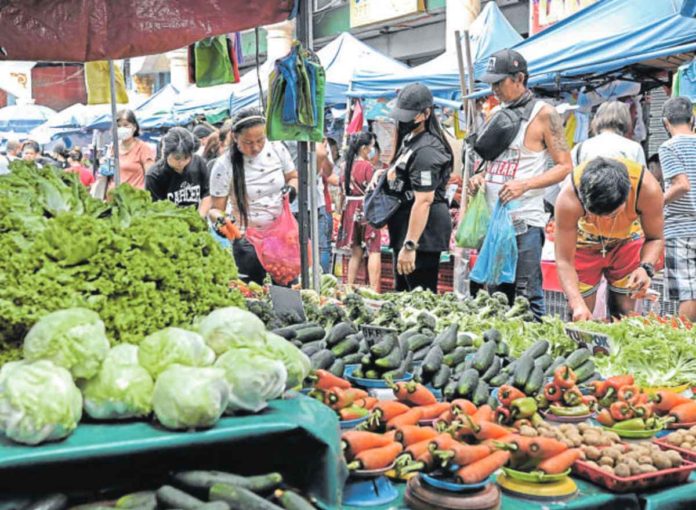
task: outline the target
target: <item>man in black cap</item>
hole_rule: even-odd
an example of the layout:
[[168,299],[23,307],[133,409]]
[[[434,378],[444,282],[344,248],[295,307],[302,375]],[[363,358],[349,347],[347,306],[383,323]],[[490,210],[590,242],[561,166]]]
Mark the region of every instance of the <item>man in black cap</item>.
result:
[[487,69],[481,81],[490,84],[493,92],[501,103],[501,108],[511,110],[520,120],[517,132],[508,138],[513,140],[499,154],[487,162],[478,157],[475,162],[475,175],[470,182],[470,190],[475,190],[485,183],[487,200],[492,210],[499,198],[502,203],[516,201],[510,213],[517,233],[518,255],[516,279],[515,284],[504,284],[498,289],[506,293],[511,303],[518,294],[530,299],[532,311],[537,319],[546,313],[542,284],[541,253],[544,242],[544,231],[548,218],[544,204],[545,189],[561,182],[572,170],[571,156],[565,139],[562,119],[553,106],[535,99],[531,91],[527,88],[528,76],[527,62],[521,54],[513,50],[505,49],[495,53],[490,57]]
[[199,142],[199,146],[196,152],[196,154],[202,157],[209,137],[217,130],[210,125],[206,123],[202,123],[197,125],[193,128],[192,132],[195,137]]

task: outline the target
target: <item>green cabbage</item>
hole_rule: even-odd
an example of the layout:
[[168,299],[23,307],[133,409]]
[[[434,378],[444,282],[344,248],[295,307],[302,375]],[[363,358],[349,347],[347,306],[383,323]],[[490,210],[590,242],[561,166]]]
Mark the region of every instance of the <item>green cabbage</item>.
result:
[[309,374],[311,370],[311,361],[301,350],[285,339],[272,333],[268,333],[266,338],[267,340],[267,351],[270,357],[272,357],[283,362],[287,371],[287,375],[286,388],[293,388],[299,386]]
[[28,360],[48,359],[56,364],[69,370],[75,379],[88,379],[94,376],[98,371],[102,362],[109,351],[109,342],[105,334],[105,327],[97,313],[83,308],[71,308],[48,314],[39,320],[31,329],[24,340],[24,357]]
[[235,307],[227,307],[213,311],[200,322],[199,331],[207,343],[215,352],[218,356],[233,348],[247,347],[252,348],[262,347],[266,340],[266,330],[262,321],[252,313]]
[[172,365],[159,376],[155,384],[153,399],[153,407],[155,414],[162,425],[171,429],[183,429],[204,428],[214,426],[225,411],[228,403],[229,388],[225,378],[224,371],[217,368],[188,367],[180,365]]
[[148,371],[138,364],[138,346],[127,344],[122,344],[113,348],[106,357],[98,374],[93,378],[85,382],[81,387],[83,394],[85,412],[94,419],[124,419],[148,416],[152,410],[152,397],[154,386],[154,382]]
[[205,343],[202,337],[196,333],[179,328],[169,327],[147,336],[139,345],[138,358],[139,363],[155,378],[162,372],[171,365],[176,364],[188,366],[211,366],[215,359],[215,354]]
[[82,397],[69,372],[48,360],[41,360],[32,362],[24,361],[6,363],[0,371],[0,430],[10,439],[16,442],[33,445],[46,441],[58,440],[67,437],[77,426],[82,416]]
[[227,381],[230,387],[229,403],[227,409],[230,413],[240,410],[257,412],[266,407],[268,401],[280,397],[284,390],[287,378],[287,372],[283,362],[267,357],[263,353],[241,348],[227,351],[216,361],[215,366],[223,369]]

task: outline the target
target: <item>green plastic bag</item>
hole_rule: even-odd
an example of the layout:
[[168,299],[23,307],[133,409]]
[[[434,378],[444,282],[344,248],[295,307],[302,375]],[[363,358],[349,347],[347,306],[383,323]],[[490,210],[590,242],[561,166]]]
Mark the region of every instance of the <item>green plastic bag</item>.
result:
[[485,192],[482,187],[474,197],[459,224],[456,235],[456,245],[461,248],[467,248],[476,249],[480,248],[487,231],[491,214],[486,199]]

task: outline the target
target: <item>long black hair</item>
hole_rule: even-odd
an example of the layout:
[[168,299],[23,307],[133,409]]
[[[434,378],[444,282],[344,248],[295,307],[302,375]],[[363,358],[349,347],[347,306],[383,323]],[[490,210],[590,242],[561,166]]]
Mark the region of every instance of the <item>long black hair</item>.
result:
[[[428,118],[425,122],[425,130],[442,142],[443,147],[450,157],[451,162],[454,163],[454,154],[450,145],[446,138],[441,125],[435,113],[434,107],[430,107],[430,114]],[[396,160],[400,150],[403,140],[408,133],[402,133],[398,128],[398,122],[397,125],[397,136],[395,146],[396,149],[391,161],[392,165]]]
[[244,156],[238,147],[234,136],[249,128],[265,124],[265,118],[260,110],[254,107],[250,107],[242,110],[233,118],[231,130],[232,135],[229,150],[233,172],[232,191],[242,226],[247,226],[248,222],[248,200],[246,183],[245,179]]
[[352,166],[362,147],[370,145],[374,139],[374,135],[371,133],[362,131],[351,136],[346,154],[345,169],[345,180],[344,184],[346,197],[350,195],[351,185]]

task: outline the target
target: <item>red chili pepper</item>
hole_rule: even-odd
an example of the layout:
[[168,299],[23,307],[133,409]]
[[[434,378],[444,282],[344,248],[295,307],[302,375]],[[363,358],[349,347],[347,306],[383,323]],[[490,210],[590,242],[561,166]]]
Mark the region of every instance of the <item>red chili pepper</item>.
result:
[[565,365],[560,365],[554,372],[554,381],[556,385],[563,389],[571,388],[575,385],[577,380],[577,376],[569,366]]
[[633,375],[619,375],[617,376],[609,377],[607,380],[608,385],[613,388],[616,392],[623,386],[628,385],[632,385],[635,383]]
[[515,399],[527,397],[524,393],[518,389],[510,385],[505,384],[499,388],[498,397],[499,402],[508,408]]
[[609,409],[612,417],[615,421],[621,421],[631,419],[634,415],[633,411],[629,405],[625,402],[616,402],[611,405]]
[[546,399],[550,402],[554,402],[560,400],[562,396],[562,392],[558,385],[553,382],[549,382],[544,387],[544,395]]
[[582,400],[583,395],[577,387],[572,387],[565,390],[563,394],[562,399],[565,404],[569,406],[575,406],[580,404]]
[[581,399],[582,404],[584,404],[588,406],[591,411],[594,411],[598,406],[598,400],[595,396],[591,395],[583,395]]
[[638,404],[633,407],[634,412],[635,416],[646,419],[653,415],[653,408],[652,404]]
[[589,385],[593,395],[599,398],[604,397],[609,387],[608,383],[605,379],[601,381],[592,381]]
[[637,403],[640,393],[640,388],[635,385],[626,385],[619,388],[618,393],[618,399],[625,402],[633,404]]
[[615,421],[610,413],[609,409],[602,409],[597,415],[596,420],[602,425],[608,427],[612,427],[615,423]]
[[501,424],[506,424],[510,421],[511,417],[511,412],[509,408],[501,406],[497,406],[495,413],[495,419],[496,423]]

